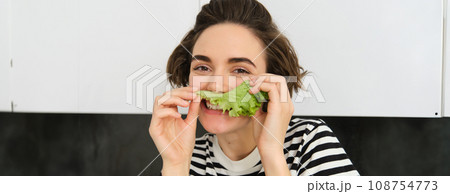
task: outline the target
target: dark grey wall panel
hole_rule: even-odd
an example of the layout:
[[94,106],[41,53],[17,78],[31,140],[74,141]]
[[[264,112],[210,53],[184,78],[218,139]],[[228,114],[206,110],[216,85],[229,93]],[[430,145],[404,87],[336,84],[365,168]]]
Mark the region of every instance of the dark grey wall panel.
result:
[[328,125],[333,129],[360,173],[364,175],[450,175],[450,118],[388,118],[324,118]]

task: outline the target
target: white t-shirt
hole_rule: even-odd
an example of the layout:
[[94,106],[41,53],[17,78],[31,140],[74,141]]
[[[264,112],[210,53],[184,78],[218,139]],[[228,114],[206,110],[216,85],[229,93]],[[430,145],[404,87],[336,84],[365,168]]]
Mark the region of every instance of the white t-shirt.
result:
[[[284,153],[291,175],[295,176],[314,175],[360,175],[355,168],[337,139],[329,127],[321,120],[305,119],[295,118],[291,120],[287,131],[284,144]],[[191,160],[190,175],[265,175],[258,150],[256,147],[248,156],[243,159],[238,161],[234,161],[228,158],[223,152],[218,143],[216,135],[208,133],[197,139]]]

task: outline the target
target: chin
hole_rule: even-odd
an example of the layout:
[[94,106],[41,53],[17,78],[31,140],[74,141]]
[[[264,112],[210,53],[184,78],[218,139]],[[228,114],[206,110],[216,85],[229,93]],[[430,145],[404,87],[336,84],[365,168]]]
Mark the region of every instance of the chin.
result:
[[242,116],[240,117],[230,117],[227,110],[224,114],[222,110],[216,110],[208,109],[206,105],[206,101],[202,100],[200,109],[199,114],[199,120],[207,132],[215,134],[223,134],[235,131],[243,128],[250,123],[251,117]]

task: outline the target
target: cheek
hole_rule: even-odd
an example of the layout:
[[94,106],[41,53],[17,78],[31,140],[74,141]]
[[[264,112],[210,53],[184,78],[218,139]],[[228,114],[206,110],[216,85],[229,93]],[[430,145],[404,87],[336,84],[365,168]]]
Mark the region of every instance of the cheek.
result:
[[193,76],[191,72],[189,74],[189,81],[188,82],[189,86],[192,86],[193,82]]
[[258,73],[261,74],[269,73],[267,72],[267,68],[265,66],[262,68],[258,69]]
[[268,70],[268,67],[265,61],[263,60],[258,63],[257,64],[257,73],[260,74],[268,73],[267,68]]

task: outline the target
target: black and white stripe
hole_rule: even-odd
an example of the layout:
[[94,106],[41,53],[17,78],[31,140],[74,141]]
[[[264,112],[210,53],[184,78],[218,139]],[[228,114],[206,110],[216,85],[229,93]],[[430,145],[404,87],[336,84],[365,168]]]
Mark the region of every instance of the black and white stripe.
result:
[[[359,175],[336,137],[328,126],[321,120],[293,118],[289,124],[286,134],[284,146],[286,148],[284,152],[288,166],[292,175],[316,175],[320,176],[333,175]],[[208,133],[203,136],[196,139],[196,143],[191,161],[190,175],[210,175],[214,176],[229,175],[264,175],[264,170],[258,154],[258,160],[254,166],[242,171],[234,171],[227,169],[221,161],[214,154],[214,146],[219,146],[215,144],[215,135]]]

